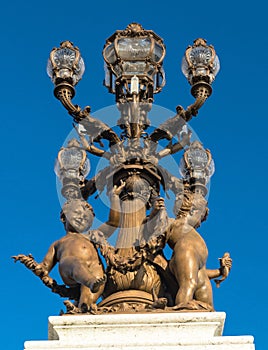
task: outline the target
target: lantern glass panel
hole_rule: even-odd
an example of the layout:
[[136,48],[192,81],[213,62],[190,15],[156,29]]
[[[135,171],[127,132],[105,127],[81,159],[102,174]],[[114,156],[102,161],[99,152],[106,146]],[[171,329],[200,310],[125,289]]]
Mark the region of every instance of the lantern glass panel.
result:
[[161,46],[157,43],[155,43],[153,52],[153,56],[152,58],[154,62],[158,63],[161,59],[163,55],[163,47]]
[[83,166],[82,171],[82,175],[85,177],[89,174],[90,170],[90,162],[88,158],[87,158]]
[[211,60],[212,56],[212,52],[210,48],[202,46],[197,46],[199,47],[194,47],[190,52],[189,57],[191,62],[195,67],[202,66],[207,66]]
[[113,70],[118,78],[120,76],[122,75],[122,70],[119,65],[115,65],[114,67],[113,65]]
[[112,64],[115,63],[116,59],[117,59],[116,56],[115,52],[114,43],[112,43],[108,46],[107,46],[104,52],[104,56],[108,63]]
[[205,169],[207,165],[208,161],[208,156],[205,150],[199,149],[192,149],[194,150],[189,150],[189,152],[187,154],[188,162],[189,162],[191,167],[195,170],[200,169]]
[[79,168],[83,159],[83,153],[80,149],[74,148],[68,148],[70,149],[66,149],[61,153],[60,158],[62,165],[65,169],[74,169]]
[[126,75],[141,75],[145,74],[147,66],[147,65],[145,62],[141,61],[134,61],[136,62],[126,61],[128,62],[124,62],[122,66],[123,70],[123,73]]
[[149,38],[123,38],[118,40],[118,54],[121,59],[126,60],[139,60],[147,58],[149,55],[151,47],[151,39]]
[[212,159],[207,169],[208,173],[208,176],[209,178],[212,177],[213,173],[214,175],[215,169],[215,164],[213,159]]
[[110,87],[111,83],[111,77],[110,70],[108,68],[106,62],[104,65],[105,77],[105,81],[104,79],[105,85],[106,87]]
[[57,77],[64,79],[72,78],[74,85],[81,79],[84,73],[85,69],[85,65],[82,57],[80,57],[77,65],[74,64],[76,57],[76,52],[68,48],[62,48],[55,51],[54,56],[54,61],[57,67],[58,73],[56,77],[53,68],[52,63],[50,59],[48,60],[47,69],[47,73],[54,83],[54,79]]
[[[201,46],[199,46],[194,48],[190,51],[189,58],[195,69],[195,74],[200,76],[203,75],[203,76],[207,75],[207,70],[212,57],[212,52],[210,48]],[[212,76],[210,76],[212,82],[214,80],[220,69],[220,64],[218,56],[216,55],[213,62],[212,69],[210,67],[210,71],[212,74]],[[182,64],[181,68],[183,73],[186,77],[188,80],[189,76],[189,68],[188,63],[185,57],[185,55],[182,60]]]
[[186,177],[187,172],[186,171],[186,165],[183,157],[182,157],[179,164],[179,172],[182,177]]

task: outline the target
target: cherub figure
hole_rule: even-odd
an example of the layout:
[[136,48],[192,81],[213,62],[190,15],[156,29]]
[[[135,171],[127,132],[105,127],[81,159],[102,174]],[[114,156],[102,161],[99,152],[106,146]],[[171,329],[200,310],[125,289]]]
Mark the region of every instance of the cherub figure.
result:
[[86,201],[79,199],[68,201],[64,204],[61,214],[61,219],[65,227],[66,235],[58,240],[51,244],[46,255],[40,264],[34,264],[30,268],[25,261],[25,256],[14,257],[15,260],[19,260],[32,270],[37,275],[42,277],[42,281],[53,290],[52,284],[56,282],[48,275],[58,262],[60,275],[63,281],[67,286],[72,287],[80,286],[80,296],[76,312],[86,312],[95,307],[96,302],[103,292],[106,279],[104,272],[103,266],[99,257],[97,250],[91,240],[91,235],[95,237],[99,233],[93,230],[86,234],[84,232],[88,231],[92,224],[94,216],[93,209]]
[[175,300],[175,308],[185,307],[188,308],[197,308],[197,304],[201,302],[202,307],[206,307],[212,311],[213,307],[212,288],[209,280],[223,275],[226,279],[232,264],[232,260],[227,252],[221,260],[221,266],[219,269],[211,270],[206,269],[206,265],[208,254],[208,250],[205,242],[195,228],[199,227],[202,221],[204,221],[208,213],[207,202],[203,196],[199,193],[194,193],[189,190],[184,190],[183,196],[180,208],[176,218],[168,229],[167,236],[167,242],[174,252],[169,263],[169,269],[174,276],[178,284],[178,289]]

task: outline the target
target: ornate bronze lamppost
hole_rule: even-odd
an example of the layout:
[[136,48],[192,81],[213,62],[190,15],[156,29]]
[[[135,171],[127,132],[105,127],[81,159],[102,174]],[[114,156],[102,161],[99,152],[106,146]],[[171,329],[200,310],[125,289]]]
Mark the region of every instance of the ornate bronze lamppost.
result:
[[[93,311],[97,313],[165,309],[176,311],[190,309],[213,310],[213,304],[210,279],[228,275],[232,261],[227,253],[222,259],[220,268],[213,270],[206,269],[207,251],[205,243],[195,230],[207,216],[207,186],[214,171],[214,163],[210,152],[198,140],[191,140],[191,132],[186,124],[198,111],[212,92],[211,84],[219,70],[219,60],[213,47],[203,39],[195,40],[193,46],[187,47],[182,63],[182,71],[192,87],[191,92],[196,101],[186,109],[178,105],[175,115],[155,128],[150,127],[149,115],[156,94],[160,92],[166,83],[163,62],[165,54],[165,46],[162,39],[153,31],[143,29],[140,24],[132,23],[124,30],[118,30],[107,39],[103,51],[106,73],[104,83],[110,93],[115,94],[115,99],[120,115],[117,124],[122,132],[91,116],[89,105],[83,109],[71,101],[75,95],[75,86],[82,77],[85,67],[79,49],[67,40],[51,51],[47,71],[55,86],[54,93],[73,118],[77,132],[77,140],[72,140],[59,152],[55,170],[62,184],[62,193],[67,203],[63,209],[63,216],[67,237],[72,237],[72,244],[58,248],[62,252],[76,246],[76,251],[72,253],[75,258],[63,275],[64,282],[71,287],[70,292],[58,293],[77,301],[79,306],[67,302],[67,312],[80,313]],[[93,215],[85,214],[87,199],[100,188],[107,190],[110,197],[110,217],[96,231],[88,229]],[[61,264],[61,255],[47,256],[41,264],[35,264],[32,257],[19,256],[15,259],[20,260],[56,292],[55,282],[47,281],[48,274],[52,267],[52,258]],[[87,246],[91,266],[104,265],[102,269],[92,269],[87,262],[87,284],[82,267],[76,277],[66,278],[69,270],[83,265],[84,253],[77,253],[81,248],[79,243],[86,236],[93,246]],[[168,169],[160,166],[159,160],[185,149],[179,168],[182,177],[171,175]],[[110,165],[96,173],[90,179],[86,178],[89,172],[89,162],[87,157],[105,157]],[[175,195],[174,218],[169,218],[161,194],[170,189]],[[170,261],[164,256],[164,248],[167,243],[174,252]],[[116,230],[118,235],[114,246],[108,243],[108,239]],[[81,287],[80,293],[71,291],[73,284]],[[102,147],[102,140],[107,140],[108,147]],[[103,299],[96,305],[97,299],[95,294]],[[64,210],[68,211],[69,217],[65,215]]]

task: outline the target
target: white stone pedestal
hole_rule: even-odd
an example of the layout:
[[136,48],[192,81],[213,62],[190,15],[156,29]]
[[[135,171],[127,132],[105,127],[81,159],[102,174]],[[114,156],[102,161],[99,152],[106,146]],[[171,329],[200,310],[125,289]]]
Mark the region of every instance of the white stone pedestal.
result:
[[222,336],[223,329],[225,318],[225,312],[205,312],[173,313],[162,312],[160,313],[111,314],[104,315],[66,316],[53,316],[49,317],[49,332],[47,341],[29,341],[25,342],[25,350],[45,350],[50,349],[73,350],[81,349],[88,350],[171,350],[254,350],[253,336]]

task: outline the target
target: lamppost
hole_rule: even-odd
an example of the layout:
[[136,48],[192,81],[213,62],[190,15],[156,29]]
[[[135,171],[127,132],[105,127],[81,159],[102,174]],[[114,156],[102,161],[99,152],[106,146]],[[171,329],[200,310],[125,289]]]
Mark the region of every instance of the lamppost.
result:
[[[123,132],[119,135],[107,125],[91,116],[89,107],[82,108],[72,103],[75,92],[75,87],[84,72],[84,62],[77,47],[68,41],[63,43],[51,52],[47,70],[55,86],[54,93],[84,133],[80,135],[82,143],[88,152],[100,157],[104,156],[109,159],[109,171],[101,173],[109,192],[113,186],[125,185],[120,193],[120,217],[116,225],[119,229],[114,255],[116,259],[106,258],[108,279],[105,295],[111,300],[117,300],[117,292],[124,292],[126,298],[136,295],[136,301],[145,296],[137,295],[137,291],[151,294],[154,284],[158,294],[161,288],[161,280],[156,269],[147,263],[148,254],[154,254],[154,250],[163,248],[163,242],[159,240],[157,249],[152,243],[154,237],[164,235],[164,227],[161,231],[160,219],[154,224],[153,233],[145,225],[150,208],[157,202],[162,187],[170,186],[179,199],[178,192],[183,192],[182,187],[188,184],[191,191],[206,196],[206,186],[213,171],[213,163],[210,152],[202,147],[201,143],[195,142],[191,143],[189,131],[185,124],[195,115],[212,92],[211,84],[219,70],[219,61],[214,49],[202,39],[195,40],[193,45],[186,49],[182,62],[182,71],[192,87],[191,92],[195,99],[194,103],[186,109],[177,106],[177,114],[147,134],[146,130],[150,124],[148,117],[155,95],[161,91],[165,84],[165,76],[163,65],[165,46],[162,39],[153,31],[143,29],[140,24],[132,23],[124,30],[118,30],[106,40],[103,51],[105,66],[105,77],[104,84],[110,93],[114,94],[120,117],[117,123]],[[182,178],[174,181],[167,169],[161,169],[158,159],[181,150],[188,145],[180,166]],[[104,150],[99,148],[95,142],[102,139],[109,139],[109,149]],[[158,151],[159,140],[168,140],[167,146]],[[137,277],[142,269],[146,271],[142,285]],[[91,193],[92,180],[85,185],[81,183],[81,192],[86,187]],[[180,135],[179,143],[173,141],[176,134]],[[144,253],[144,239],[146,243],[146,253]],[[57,159],[62,158],[62,150]],[[62,188],[65,193],[66,183]],[[80,182],[76,180],[76,185]]]
[[[206,274],[206,249],[202,254],[198,235],[194,229],[206,218],[207,208],[207,185],[214,171],[214,164],[210,151],[205,149],[200,142],[191,140],[191,131],[186,124],[198,111],[212,92],[212,84],[219,70],[219,60],[213,47],[203,39],[198,39],[186,49],[182,62],[182,70],[191,86],[191,92],[196,101],[187,108],[177,106],[175,116],[168,119],[154,129],[150,129],[149,115],[154,101],[154,95],[160,92],[165,84],[165,75],[163,65],[165,54],[165,46],[162,39],[151,30],[144,30],[140,24],[130,23],[125,30],[118,30],[106,40],[103,51],[105,66],[105,77],[104,84],[110,93],[115,94],[115,101],[120,114],[117,124],[122,131],[120,132],[90,114],[90,106],[83,108],[71,101],[75,95],[75,87],[84,74],[85,66],[78,48],[68,41],[62,42],[59,48],[55,48],[51,51],[47,67],[47,72],[55,86],[54,94],[73,118],[77,132],[77,140],[71,140],[66,147],[61,149],[58,155],[55,170],[62,183],[62,194],[68,202],[80,200],[86,201],[98,188],[98,180],[107,190],[111,199],[109,220],[99,227],[100,234],[88,234],[106,261],[105,271],[106,277],[90,285],[95,291],[100,283],[105,283],[102,300],[98,305],[98,312],[109,312],[176,307],[176,310],[193,307],[198,308],[202,303],[202,309],[213,310],[213,301],[206,296],[211,295],[209,278],[218,278],[223,270],[226,278],[226,269],[221,268]],[[179,167],[181,178],[170,174],[168,169],[160,166],[159,161],[163,158],[185,149]],[[86,178],[89,172],[89,157],[105,157],[109,163],[108,167],[98,172],[90,179]],[[169,189],[175,193],[175,219],[170,219],[167,214],[161,194]],[[172,267],[162,252],[167,242],[173,250]],[[115,246],[111,246],[107,240],[117,228],[118,233]],[[199,270],[202,270],[204,284],[200,288]],[[192,288],[193,276],[197,277],[196,290]],[[108,141],[108,146],[101,148],[103,138]],[[198,252],[196,257],[191,255],[194,249]],[[75,308],[76,312],[84,312],[85,308],[79,309]],[[190,272],[181,280],[186,270]],[[201,265],[195,260],[204,261]],[[226,262],[222,259],[222,266]],[[180,260],[179,267],[176,260]],[[186,253],[187,259],[182,254]]]

